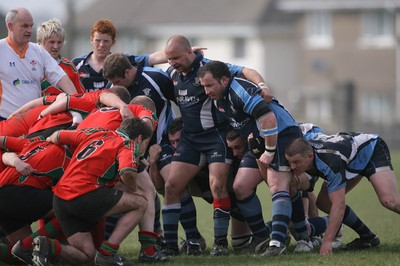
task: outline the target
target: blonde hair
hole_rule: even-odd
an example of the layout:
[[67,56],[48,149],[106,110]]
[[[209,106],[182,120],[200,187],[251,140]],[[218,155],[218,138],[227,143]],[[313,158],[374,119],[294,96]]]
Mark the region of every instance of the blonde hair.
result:
[[58,19],[54,18],[49,20],[42,23],[37,29],[37,43],[40,44],[44,44],[44,42],[50,38],[54,35],[55,35],[61,38],[64,44],[65,44],[65,31],[61,23]]

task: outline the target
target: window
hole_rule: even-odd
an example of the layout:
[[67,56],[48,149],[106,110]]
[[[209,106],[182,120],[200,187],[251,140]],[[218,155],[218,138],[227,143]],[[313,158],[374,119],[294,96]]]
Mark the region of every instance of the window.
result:
[[360,45],[364,47],[387,47],[394,46],[395,42],[394,35],[394,18],[393,14],[383,10],[381,11],[372,11],[366,12],[362,14],[362,27],[361,40]]
[[323,95],[320,97],[315,97],[307,99],[306,106],[306,117],[312,121],[322,121],[327,122],[331,121],[332,117],[332,105],[331,100],[327,97]]
[[332,34],[332,20],[331,13],[320,11],[322,12],[313,12],[308,14],[306,18],[306,33],[307,35],[306,40],[308,47],[313,48],[328,48],[332,47],[333,43]]
[[393,118],[393,114],[390,102],[390,98],[387,94],[377,93],[370,93],[362,96],[361,101],[361,117],[363,122],[371,122],[377,124],[390,124]]
[[234,57],[237,58],[244,58],[245,56],[246,41],[245,38],[240,37],[236,37],[235,39],[234,37]]

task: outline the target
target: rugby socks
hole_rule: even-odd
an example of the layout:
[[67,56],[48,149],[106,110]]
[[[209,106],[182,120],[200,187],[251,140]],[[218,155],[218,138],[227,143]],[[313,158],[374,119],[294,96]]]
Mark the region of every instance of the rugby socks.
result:
[[105,236],[104,234],[105,239],[108,239],[111,235],[118,221],[122,215],[123,214],[114,214],[114,215],[106,217]]
[[359,218],[351,208],[347,205],[346,204],[345,215],[344,213],[343,223],[353,229],[359,235],[361,239],[372,239],[376,236]]
[[61,226],[57,218],[53,217],[50,221],[45,224],[45,226],[40,228],[35,232],[21,241],[21,244],[23,248],[27,249],[31,249],[32,247],[33,239],[38,236],[45,236],[49,238],[60,238],[65,239],[65,237],[62,231]]
[[197,214],[195,204],[194,204],[192,196],[189,194],[181,198],[181,207],[180,222],[185,232],[186,236],[186,240],[188,240],[197,239],[201,237],[197,227]]
[[213,203],[214,207],[214,213],[213,217],[214,223],[214,243],[223,244],[228,244],[227,237],[228,230],[230,217],[230,212],[231,204],[230,199],[231,198],[228,197],[221,199],[214,199]]
[[154,233],[155,232],[143,231],[139,231],[138,233],[139,241],[141,244],[141,251],[147,256],[153,256],[157,251],[155,247],[155,246],[157,243],[158,234]]
[[107,256],[111,256],[117,253],[118,249],[119,249],[119,245],[110,243],[111,242],[104,241],[100,247],[99,250],[99,252]]
[[18,259],[14,259],[13,255],[11,254],[11,250],[13,246],[14,245],[9,244],[5,244],[1,243],[0,246],[0,262],[4,262],[10,264],[12,264],[16,262],[16,261],[20,262],[19,261]]
[[154,232],[158,233],[160,236],[163,233],[161,224],[160,220],[161,216],[161,203],[160,198],[158,194],[159,193],[156,193],[155,200],[155,213],[154,228]]
[[272,195],[272,230],[271,237],[270,246],[276,246],[280,247],[281,245],[285,245],[285,240],[287,229],[292,213],[292,209],[290,197],[289,193],[285,191],[278,191]]
[[104,240],[105,228],[106,218],[104,217],[100,219],[99,222],[92,227],[91,233],[96,250],[97,249],[99,248],[105,239]]
[[254,236],[258,238],[268,238],[271,232],[264,222],[262,212],[261,204],[258,197],[254,191],[250,196],[242,200],[237,200],[237,205],[249,226]]
[[322,235],[325,231],[327,227],[328,223],[328,217],[326,216],[324,217],[315,217],[311,218],[308,220],[310,225],[311,230],[310,235],[311,237],[318,236]]
[[162,212],[163,223],[164,235],[165,242],[167,245],[171,245],[177,248],[178,244],[178,225],[180,217],[181,211],[181,203],[174,203],[176,204],[172,204],[164,205]]
[[304,208],[302,199],[301,194],[299,191],[295,196],[291,198],[292,210],[291,220],[297,236],[297,240],[301,238],[301,236],[305,236],[309,239],[309,233],[307,227],[307,221],[305,217]]

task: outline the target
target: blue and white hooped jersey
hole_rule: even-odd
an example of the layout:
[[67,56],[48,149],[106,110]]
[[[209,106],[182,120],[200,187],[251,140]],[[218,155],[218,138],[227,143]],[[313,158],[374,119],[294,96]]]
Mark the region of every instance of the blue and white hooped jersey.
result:
[[303,136],[303,138],[307,140],[310,139],[316,138],[318,134],[322,133],[323,134],[325,133],[322,129],[314,124],[310,123],[299,123],[299,126],[302,132]]
[[265,114],[272,112],[275,114],[278,127],[278,132],[281,132],[289,127],[298,127],[298,124],[284,107],[275,99],[269,103],[265,103],[263,99],[259,93],[260,89],[257,85],[247,80],[240,78],[233,78],[227,87],[222,98],[214,102],[217,109],[227,117],[232,127],[246,140],[250,132],[257,136],[264,137],[261,133],[259,125],[254,113],[256,108],[260,105],[264,105],[268,107],[263,109]]
[[314,163],[318,173],[310,172],[308,174],[317,175],[328,181],[328,192],[333,192],[345,186],[347,180],[354,178],[362,172],[370,160],[372,156],[377,142],[380,137],[376,134],[370,134],[347,132],[349,133],[339,133],[332,135],[328,135],[320,133],[314,136],[314,138],[306,140],[313,146],[315,156]]
[[[172,79],[174,86],[174,101],[179,108],[182,116],[184,127],[184,132],[193,133],[200,133],[209,129],[226,125],[227,123],[226,119],[218,112],[212,103],[212,99],[206,94],[204,88],[200,83],[197,72],[200,67],[211,60],[205,58],[200,54],[196,54],[196,58],[192,65],[192,70],[184,76],[176,71],[173,67],[169,67],[167,71]],[[231,64],[227,64],[233,76],[241,76],[243,67]]]

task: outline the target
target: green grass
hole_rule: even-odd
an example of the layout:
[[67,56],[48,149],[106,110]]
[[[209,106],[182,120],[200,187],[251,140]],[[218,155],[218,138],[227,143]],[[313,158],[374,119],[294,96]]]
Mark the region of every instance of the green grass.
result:
[[[209,250],[207,249],[204,255],[198,257],[184,256],[175,257],[169,264],[178,265],[263,265],[267,264],[274,265],[372,265],[400,265],[400,236],[399,215],[388,210],[381,206],[373,189],[369,182],[364,178],[358,186],[353,189],[346,197],[347,204],[353,208],[358,215],[370,228],[375,233],[381,238],[381,244],[378,248],[362,251],[337,251],[331,256],[319,256],[317,250],[310,254],[292,254],[296,242],[292,239],[287,255],[274,258],[268,258],[250,255],[231,255],[227,257],[220,257],[216,258],[208,255]],[[195,199],[197,208],[198,226],[202,234],[206,239],[209,248],[212,244],[213,238],[212,206],[201,199]],[[138,241],[137,229],[123,242],[120,252],[123,256],[135,261],[138,255],[140,246]],[[271,219],[271,201],[268,188],[264,183],[258,187],[257,192],[262,203],[265,221]],[[392,152],[392,160],[400,184],[400,152]],[[349,228],[345,226],[344,231],[343,243],[348,243],[358,236]],[[316,192],[318,192],[321,181],[317,181]],[[184,237],[183,231],[180,229],[180,236]]]

